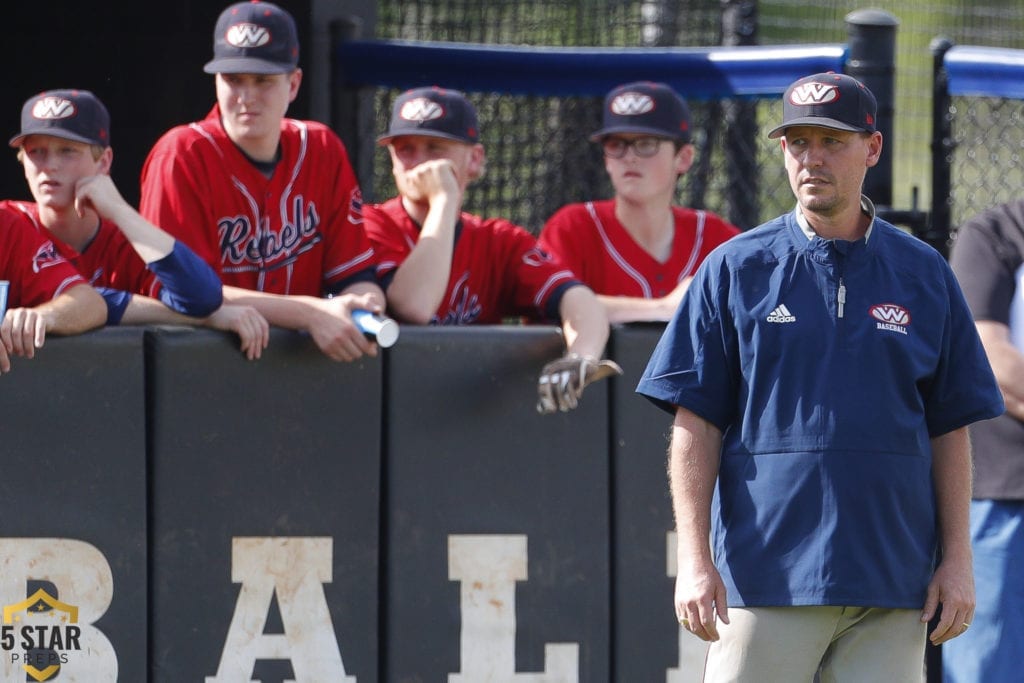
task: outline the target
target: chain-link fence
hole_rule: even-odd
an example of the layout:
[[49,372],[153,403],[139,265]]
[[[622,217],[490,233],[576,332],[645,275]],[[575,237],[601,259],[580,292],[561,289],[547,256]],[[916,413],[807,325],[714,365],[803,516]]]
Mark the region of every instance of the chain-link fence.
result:
[[[1018,0],[876,0],[871,5],[889,11],[899,19],[895,104],[896,114],[895,140],[885,141],[894,150],[894,205],[909,208],[914,188],[919,188],[920,208],[927,210],[931,201],[932,152],[931,148],[933,67],[929,45],[940,35],[957,44],[1024,49],[1024,5]],[[964,98],[953,98],[953,133],[955,145],[952,174],[952,222],[954,227],[992,204],[1019,195],[1024,190],[1020,158],[1022,154],[1021,102],[1012,100]],[[815,40],[842,40],[842,18],[849,5],[805,0],[772,0],[760,2],[760,34],[762,43],[788,43],[815,35]]]
[[1024,101],[1008,99],[955,97],[951,108],[954,144],[952,182],[952,223],[954,228],[981,211],[996,204],[1018,199],[1024,194]]
[[[838,43],[846,41],[845,17],[855,8],[844,2],[812,0],[680,0],[379,0],[375,37],[494,44],[610,47]],[[516,97],[474,93],[469,96],[480,111],[482,136],[488,155],[488,174],[468,191],[466,209],[479,213],[505,216],[536,232],[551,213],[565,203],[611,195],[599,150],[586,137],[599,127],[601,98]],[[1024,9],[1018,0],[880,0],[870,4],[898,18],[894,136],[885,142],[893,152],[893,206],[926,209],[930,203],[932,62],[928,43],[941,34],[955,42],[1019,48],[1024,30]],[[793,203],[776,144],[762,135],[780,115],[778,102],[691,102],[698,150],[696,166],[680,182],[678,202],[715,211],[746,228],[788,209]],[[957,149],[953,180],[954,222],[1020,187],[1020,108],[1014,104],[957,101],[957,107],[973,114],[956,123]],[[395,193],[386,151],[377,150],[369,199],[385,199]],[[748,184],[726,170],[742,155],[754,160],[756,183]],[[730,214],[730,198],[747,196],[756,192],[757,216]],[[383,131],[395,91],[380,90],[376,98],[377,132]],[[749,125],[752,119],[758,131],[753,149],[737,146],[734,125]]]

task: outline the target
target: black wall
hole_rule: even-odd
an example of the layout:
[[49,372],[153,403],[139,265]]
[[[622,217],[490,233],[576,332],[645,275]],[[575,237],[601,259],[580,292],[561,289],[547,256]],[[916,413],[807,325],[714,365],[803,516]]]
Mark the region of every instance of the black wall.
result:
[[[0,607],[18,603],[48,585],[52,597],[83,608],[77,624],[98,648],[69,650],[65,674],[98,683],[263,680],[422,683],[461,673],[458,683],[475,683],[546,671],[552,681],[619,682],[659,680],[681,665],[676,683],[698,680],[702,654],[673,619],[667,540],[671,517],[664,472],[665,437],[671,418],[632,393],[660,327],[616,327],[610,344],[627,375],[589,387],[578,410],[546,417],[535,413],[537,373],[564,349],[557,327],[460,327],[405,327],[399,343],[379,356],[344,365],[327,360],[306,336],[275,329],[263,359],[248,363],[231,335],[177,327],[107,329],[77,337],[49,339],[33,361],[15,357],[11,373],[0,379],[0,450],[10,467],[0,483],[4,525]],[[0,676],[20,669],[9,647],[0,642]]]

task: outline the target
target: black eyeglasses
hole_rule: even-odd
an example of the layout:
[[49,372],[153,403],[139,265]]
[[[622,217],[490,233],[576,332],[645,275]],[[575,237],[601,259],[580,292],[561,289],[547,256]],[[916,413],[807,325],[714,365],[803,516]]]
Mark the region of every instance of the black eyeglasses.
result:
[[666,139],[655,137],[646,136],[632,139],[627,139],[616,137],[608,137],[601,140],[605,157],[618,159],[623,157],[631,146],[637,156],[643,158],[653,157],[658,152],[660,145]]

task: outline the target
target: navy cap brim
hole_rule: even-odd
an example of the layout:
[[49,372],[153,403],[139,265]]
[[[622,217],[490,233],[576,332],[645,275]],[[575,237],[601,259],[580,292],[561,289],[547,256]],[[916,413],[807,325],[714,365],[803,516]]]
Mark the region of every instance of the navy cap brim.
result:
[[226,57],[212,60],[203,67],[204,72],[211,74],[223,73],[236,74],[262,74],[266,75],[291,73],[297,68],[297,64],[284,64],[251,57]]
[[796,118],[774,128],[769,132],[767,137],[771,139],[781,138],[785,133],[785,130],[790,127],[801,126],[812,126],[852,132],[872,132],[865,128],[853,126],[849,124],[830,118],[818,116],[809,116]]
[[681,134],[674,136],[668,135],[664,129],[658,128],[638,126],[611,126],[597,131],[590,136],[589,140],[593,142],[598,142],[609,135],[618,134],[636,134],[649,135],[661,138],[682,141],[688,140],[685,135]]
[[471,145],[478,144],[478,141],[471,140],[464,137],[440,131],[436,131],[427,129],[410,129],[386,133],[378,137],[376,142],[380,145],[386,145],[392,140],[399,137],[429,137],[445,139]]
[[59,128],[43,128],[38,130],[26,131],[20,133],[9,140],[9,146],[13,148],[20,148],[25,138],[34,135],[42,135],[64,139],[82,143],[89,145],[96,145],[102,147],[110,146],[105,143],[96,141]]

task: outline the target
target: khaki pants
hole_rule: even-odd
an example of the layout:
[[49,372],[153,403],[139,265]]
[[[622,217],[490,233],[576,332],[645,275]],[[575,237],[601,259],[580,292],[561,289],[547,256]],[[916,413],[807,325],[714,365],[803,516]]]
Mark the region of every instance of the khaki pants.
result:
[[718,622],[720,640],[710,645],[705,672],[704,683],[808,683],[819,680],[823,683],[919,683],[924,680],[924,658],[927,624],[920,622],[920,610],[819,606],[799,607],[729,608],[730,625]]

